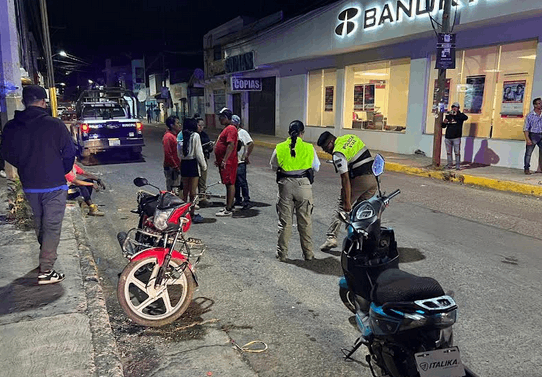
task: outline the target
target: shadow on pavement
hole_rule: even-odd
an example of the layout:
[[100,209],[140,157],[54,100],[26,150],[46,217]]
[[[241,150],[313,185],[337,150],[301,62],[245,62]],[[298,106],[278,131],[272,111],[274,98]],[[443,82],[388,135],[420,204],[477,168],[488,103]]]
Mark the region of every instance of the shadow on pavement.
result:
[[257,216],[260,212],[259,210],[255,209],[248,209],[242,210],[244,209],[239,209],[234,212],[233,213],[232,217],[235,218],[249,218]]
[[291,264],[320,274],[335,276],[339,277],[343,276],[343,273],[340,262],[334,258],[330,257],[319,259],[315,258],[310,261],[305,261],[301,259],[286,259],[286,261],[281,263]]
[[80,159],[79,162],[85,166],[104,165],[111,164],[134,163],[138,163],[146,161],[141,154],[135,154],[130,151],[106,151]]
[[26,275],[15,280],[9,284],[0,288],[0,315],[22,312],[45,306],[57,300],[63,296],[64,290],[61,284],[54,284],[41,286],[37,284],[38,268],[29,271]]
[[426,259],[426,258],[418,249],[414,248],[408,248],[400,247],[398,248],[399,256],[399,263],[410,263],[420,261]]

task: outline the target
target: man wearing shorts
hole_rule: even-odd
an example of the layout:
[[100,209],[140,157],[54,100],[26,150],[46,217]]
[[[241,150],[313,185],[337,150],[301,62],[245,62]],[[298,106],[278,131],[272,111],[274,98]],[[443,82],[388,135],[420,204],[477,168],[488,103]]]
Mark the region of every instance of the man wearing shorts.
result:
[[221,180],[226,187],[226,207],[217,213],[216,216],[221,217],[231,217],[234,204],[235,190],[235,185],[238,163],[237,151],[238,133],[237,127],[231,123],[233,114],[231,110],[227,108],[223,108],[219,113],[219,120],[221,125],[225,126],[224,130],[220,134],[214,149],[216,159],[215,164],[219,169]]

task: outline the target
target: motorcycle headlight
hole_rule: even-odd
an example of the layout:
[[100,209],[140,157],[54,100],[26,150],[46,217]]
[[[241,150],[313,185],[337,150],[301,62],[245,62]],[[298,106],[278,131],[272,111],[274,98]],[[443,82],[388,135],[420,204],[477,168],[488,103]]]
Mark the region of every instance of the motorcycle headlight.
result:
[[168,220],[175,208],[170,208],[172,209],[162,210],[156,209],[154,216],[153,224],[157,229],[162,231],[166,229],[168,225]]
[[357,210],[355,214],[355,220],[363,220],[368,219],[374,216],[375,213],[373,207],[368,203],[363,203]]

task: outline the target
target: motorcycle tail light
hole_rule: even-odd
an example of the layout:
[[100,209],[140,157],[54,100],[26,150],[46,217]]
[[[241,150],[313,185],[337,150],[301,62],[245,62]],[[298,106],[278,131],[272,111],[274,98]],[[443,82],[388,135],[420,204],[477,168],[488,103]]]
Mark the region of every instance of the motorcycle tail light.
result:
[[88,133],[90,128],[89,129],[89,125],[85,123],[82,123],[80,126],[81,132],[86,133]]
[[154,216],[153,224],[157,229],[162,231],[166,229],[168,226],[168,220],[175,208],[169,208],[171,209],[162,210],[156,209]]

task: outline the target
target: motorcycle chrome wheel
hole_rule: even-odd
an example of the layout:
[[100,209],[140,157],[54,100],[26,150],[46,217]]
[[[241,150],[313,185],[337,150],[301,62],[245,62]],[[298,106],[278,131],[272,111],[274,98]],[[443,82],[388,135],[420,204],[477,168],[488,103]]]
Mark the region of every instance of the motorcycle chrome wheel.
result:
[[154,283],[160,269],[155,256],[130,262],[120,275],[117,292],[120,305],[128,317],[138,324],[145,326],[159,327],[171,323],[180,317],[187,309],[192,299],[195,284],[191,272],[187,266],[183,272],[180,268],[184,261],[177,259],[171,259],[166,271],[164,279],[159,287],[155,287]]

